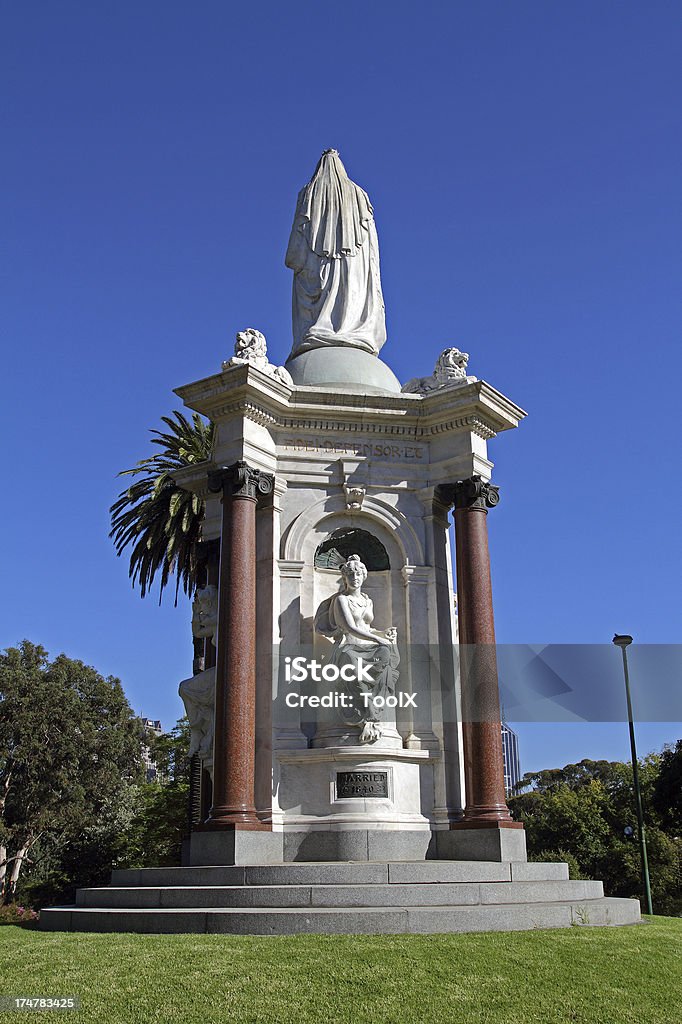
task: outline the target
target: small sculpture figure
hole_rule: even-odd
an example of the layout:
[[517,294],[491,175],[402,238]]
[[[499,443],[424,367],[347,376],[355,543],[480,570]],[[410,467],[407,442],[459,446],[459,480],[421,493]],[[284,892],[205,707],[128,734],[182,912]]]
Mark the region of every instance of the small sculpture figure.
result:
[[444,350],[439,356],[432,375],[426,377],[410,379],[402,388],[402,393],[414,393],[423,394],[444,387],[475,381],[475,377],[467,376],[466,370],[469,358],[469,354],[453,347]]
[[338,710],[345,724],[362,728],[359,739],[360,744],[375,742],[382,734],[383,709],[374,705],[374,698],[390,696],[394,693],[399,673],[397,669],[400,660],[397,645],[397,630],[393,627],[381,632],[370,627],[374,617],[373,602],[361,589],[367,577],[367,570],[357,554],[352,554],[340,568],[342,576],[340,593],[322,603],[315,618],[315,630],[335,641],[330,663],[340,667],[352,665],[354,678],[352,682],[344,682],[353,703],[350,708]]
[[336,150],[330,149],[323,152],[312,179],[299,193],[285,264],[294,271],[292,312],[293,316],[293,346],[290,358],[310,349],[326,346],[356,347],[376,355],[386,340],[385,313],[380,279],[378,241],[371,203],[363,189],[350,180]]
[[[190,742],[189,757],[198,753],[202,760],[212,759],[213,745],[215,689],[216,671],[214,667],[199,672],[190,678],[183,680],[179,688],[179,694],[183,701],[190,726]],[[192,630],[194,637],[209,637],[214,645],[217,626],[218,602],[218,592],[216,586],[211,585],[197,589],[192,606]]]
[[228,369],[233,366],[250,364],[262,371],[280,380],[289,386],[293,384],[290,374],[283,366],[276,366],[268,361],[267,354],[267,346],[265,337],[259,330],[248,328],[236,334],[235,355],[229,360],[223,362],[222,369]]
[[344,491],[347,509],[352,511],[361,509],[366,493],[366,488],[361,486],[353,486],[344,481]]

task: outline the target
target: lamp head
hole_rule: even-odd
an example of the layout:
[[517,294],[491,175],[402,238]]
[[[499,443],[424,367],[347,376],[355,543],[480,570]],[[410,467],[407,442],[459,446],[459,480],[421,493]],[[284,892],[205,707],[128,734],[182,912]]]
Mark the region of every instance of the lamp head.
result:
[[632,636],[615,634],[612,641],[616,645],[623,649],[630,645],[633,641]]

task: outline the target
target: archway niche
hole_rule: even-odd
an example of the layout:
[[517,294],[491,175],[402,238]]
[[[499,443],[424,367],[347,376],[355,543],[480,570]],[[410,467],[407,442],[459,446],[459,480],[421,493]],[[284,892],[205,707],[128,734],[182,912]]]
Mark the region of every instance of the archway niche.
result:
[[316,569],[337,569],[353,554],[357,554],[369,572],[383,572],[391,569],[388,553],[385,547],[377,537],[365,530],[351,527],[334,530],[329,536],[317,549],[315,553],[314,564]]
[[[313,616],[323,600],[338,592],[341,585],[340,566],[345,563],[350,555],[357,554],[366,567],[369,574],[363,585],[363,591],[373,600],[375,617],[374,628],[384,629],[394,625],[404,637],[404,592],[399,571],[391,571],[391,563],[386,546],[373,532],[355,527],[343,526],[332,530],[317,547],[314,555]],[[329,640],[319,636],[313,636],[314,647],[318,650],[328,647]]]

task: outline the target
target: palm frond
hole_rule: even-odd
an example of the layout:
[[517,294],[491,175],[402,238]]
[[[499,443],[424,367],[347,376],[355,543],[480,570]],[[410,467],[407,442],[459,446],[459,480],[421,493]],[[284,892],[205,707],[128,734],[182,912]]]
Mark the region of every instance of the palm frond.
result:
[[133,586],[139,585],[143,597],[149,592],[155,580],[159,581],[159,602],[172,574],[176,579],[175,598],[176,604],[180,586],[186,594],[195,588],[197,571],[196,550],[204,514],[204,503],[196,494],[183,490],[175,483],[172,474],[179,469],[211,460],[214,432],[213,424],[205,421],[195,412],[189,420],[182,412],[175,410],[171,416],[161,417],[170,432],[153,429],[152,444],[159,446],[160,451],[139,461],[134,467],[119,472],[119,476],[140,477],[123,490],[110,508],[111,534],[118,557],[129,547],[129,575]]

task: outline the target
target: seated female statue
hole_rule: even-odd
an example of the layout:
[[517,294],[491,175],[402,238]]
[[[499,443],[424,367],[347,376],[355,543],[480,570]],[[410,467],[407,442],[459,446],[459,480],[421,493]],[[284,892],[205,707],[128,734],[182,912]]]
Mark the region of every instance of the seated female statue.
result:
[[[374,617],[373,602],[361,589],[367,577],[367,569],[358,555],[354,553],[340,568],[342,576],[340,593],[322,603],[315,618],[315,630],[335,641],[330,663],[340,667],[349,665],[354,668],[352,682],[340,677],[353,702],[351,708],[338,709],[345,724],[361,727],[360,743],[375,742],[382,734],[381,722],[385,697],[394,693],[398,675],[399,655],[397,645],[397,630],[392,627],[384,631],[373,629],[372,624]],[[384,698],[377,703],[374,698]]]

